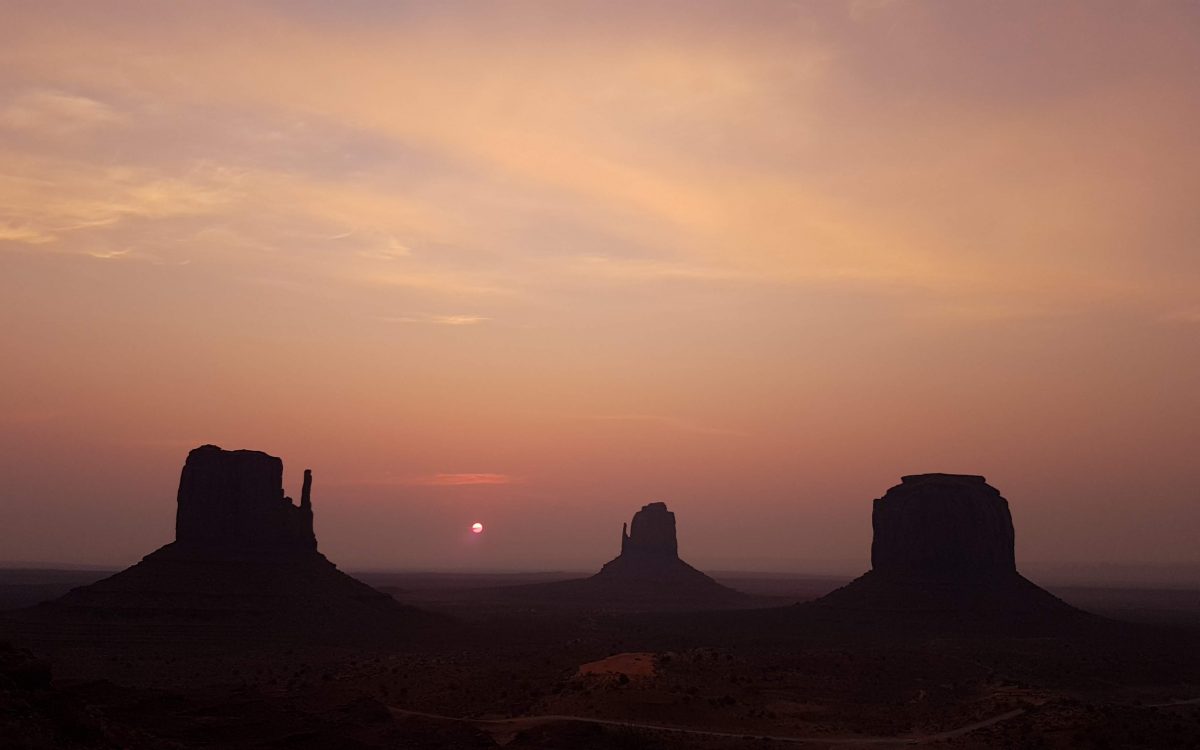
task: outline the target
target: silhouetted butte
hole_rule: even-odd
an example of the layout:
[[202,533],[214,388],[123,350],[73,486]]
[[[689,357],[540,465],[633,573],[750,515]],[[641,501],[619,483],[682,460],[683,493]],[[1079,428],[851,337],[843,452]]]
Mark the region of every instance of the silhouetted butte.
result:
[[628,586],[644,586],[648,584],[662,584],[709,587],[719,585],[711,578],[679,559],[675,516],[663,502],[654,502],[643,506],[635,515],[628,526],[623,525],[620,554],[603,567],[591,580]]
[[604,565],[600,571],[588,578],[498,588],[480,595],[547,606],[625,610],[678,610],[754,606],[754,600],[746,594],[724,586],[679,558],[675,516],[663,502],[653,502],[642,507],[622,529],[620,554]]
[[195,555],[230,559],[242,557],[303,556],[317,550],[311,501],[312,470],[305,470],[300,506],[296,506],[283,490],[283,465],[280,459],[259,451],[241,450],[227,451],[211,444],[190,451],[182,471],[177,499],[175,548]]
[[181,619],[209,621],[247,620],[272,623],[267,634],[292,633],[389,633],[412,620],[415,611],[339,570],[318,551],[313,526],[312,473],[305,470],[300,505],[284,495],[282,460],[262,452],[245,450],[227,451],[211,444],[190,451],[182,471],[177,497],[176,540],[145,556],[139,563],[104,580],[75,589],[58,600],[41,606],[38,613],[58,618]]
[[906,476],[873,504],[872,570],[847,585],[812,603],[816,607],[887,612],[1025,613],[1062,614],[1078,612],[1020,575],[1015,566],[1014,528],[1007,500],[981,476],[934,473]]

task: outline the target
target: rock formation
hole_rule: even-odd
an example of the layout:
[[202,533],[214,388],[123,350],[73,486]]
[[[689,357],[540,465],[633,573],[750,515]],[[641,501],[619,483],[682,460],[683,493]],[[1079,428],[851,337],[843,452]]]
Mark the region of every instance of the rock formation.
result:
[[520,603],[524,606],[575,609],[629,610],[688,610],[753,606],[758,603],[746,594],[724,586],[679,558],[675,516],[663,502],[653,502],[642,507],[622,529],[620,554],[588,578],[504,587],[477,592],[477,598]]
[[271,624],[266,633],[319,633],[338,636],[352,632],[395,632],[396,627],[410,621],[417,611],[347,575],[319,553],[313,527],[312,472],[306,469],[299,506],[283,494],[283,461],[266,453],[245,450],[227,451],[211,444],[191,450],[183,467],[177,497],[176,540],[145,556],[141,562],[111,577],[76,589],[39,610],[54,617],[115,617],[130,621],[149,616],[157,621],[250,619]]
[[644,555],[657,555],[678,558],[678,551],[675,516],[663,502],[653,502],[644,506],[634,515],[631,526],[623,524],[621,554]]
[[634,516],[631,523],[622,527],[621,550],[619,556],[603,566],[596,578],[617,578],[629,581],[645,580],[666,581],[690,580],[716,583],[711,578],[682,561],[678,556],[678,549],[675,516],[662,501],[644,505]]
[[183,468],[177,497],[176,546],[191,553],[219,558],[300,554],[317,550],[311,502],[311,470],[306,470],[301,503],[298,508],[283,492],[283,461],[265,453],[247,450],[225,451],[211,444],[190,451]]
[[602,567],[598,573],[588,580],[600,586],[609,586],[618,591],[674,597],[728,598],[740,596],[740,593],[719,584],[709,576],[697,570],[679,558],[675,514],[662,502],[653,502],[642,507],[627,526],[623,525],[620,554]]
[[891,488],[883,497],[874,501],[872,519],[874,535],[872,545],[872,568],[879,572],[931,576],[966,576],[1015,573],[1014,530],[1007,501],[980,476],[940,474],[903,476],[901,484]]
[[1015,566],[1014,529],[1007,501],[981,476],[934,473],[908,476],[873,503],[872,571],[813,603],[817,606],[860,610],[902,612],[1075,612],[1072,608],[1019,575]]

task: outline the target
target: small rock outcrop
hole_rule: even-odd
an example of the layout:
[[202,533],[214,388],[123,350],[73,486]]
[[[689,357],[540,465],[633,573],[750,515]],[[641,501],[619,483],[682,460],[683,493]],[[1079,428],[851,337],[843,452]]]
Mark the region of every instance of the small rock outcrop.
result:
[[1014,528],[1008,502],[981,476],[934,473],[908,476],[874,502],[872,515],[873,539],[871,550],[872,569],[851,583],[811,603],[817,607],[875,612],[984,614],[1033,613],[1058,615],[1078,612],[1020,575],[1015,566]]
[[311,502],[311,470],[306,470],[300,506],[284,495],[282,460],[262,452],[246,450],[227,451],[211,444],[191,450],[183,467],[177,496],[176,545],[182,551],[219,558],[250,556],[273,556],[313,552],[317,549]]

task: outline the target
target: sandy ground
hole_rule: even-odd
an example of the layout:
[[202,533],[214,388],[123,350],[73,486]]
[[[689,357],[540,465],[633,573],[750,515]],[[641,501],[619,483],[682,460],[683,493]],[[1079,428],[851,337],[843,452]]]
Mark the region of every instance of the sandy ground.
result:
[[603,659],[583,664],[579,668],[578,674],[582,676],[591,675],[624,675],[629,678],[640,677],[652,677],[656,674],[654,653],[645,652],[630,652],[617,654]]

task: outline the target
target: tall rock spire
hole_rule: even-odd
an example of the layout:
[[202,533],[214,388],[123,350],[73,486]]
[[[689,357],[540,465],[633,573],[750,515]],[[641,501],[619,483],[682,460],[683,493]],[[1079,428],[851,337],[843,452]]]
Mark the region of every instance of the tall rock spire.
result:
[[303,509],[308,509],[311,513],[311,497],[312,475],[311,469],[305,469],[302,490],[300,506]]

